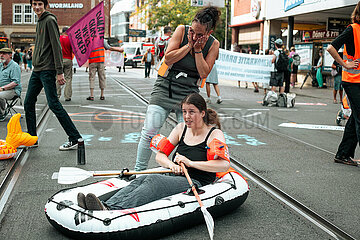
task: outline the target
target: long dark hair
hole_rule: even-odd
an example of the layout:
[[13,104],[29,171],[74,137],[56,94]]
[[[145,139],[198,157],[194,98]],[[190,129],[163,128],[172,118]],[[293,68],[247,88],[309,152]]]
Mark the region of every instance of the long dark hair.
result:
[[203,117],[203,121],[208,125],[216,125],[218,129],[221,129],[221,125],[216,111],[212,109],[207,108],[207,106],[205,100],[200,94],[196,93],[192,93],[183,99],[181,103],[181,106],[183,106],[183,104],[193,104],[200,112],[204,111],[205,112],[205,116]]
[[353,12],[352,11],[351,19],[353,23],[357,23],[360,24],[360,1],[359,1],[356,6]]
[[197,22],[201,24],[202,25],[206,25],[206,31],[215,30],[217,24],[219,20],[221,13],[216,7],[211,7],[213,6],[209,7],[206,7],[199,10],[195,16],[193,20],[193,22]]

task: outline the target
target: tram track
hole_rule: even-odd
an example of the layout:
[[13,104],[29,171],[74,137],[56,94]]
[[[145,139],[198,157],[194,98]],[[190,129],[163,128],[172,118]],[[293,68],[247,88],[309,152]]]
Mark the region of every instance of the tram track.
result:
[[[6,169],[6,174],[0,185],[0,216],[10,195],[21,173],[22,169],[26,162],[29,156],[29,148],[18,149],[18,152],[14,158],[12,163],[8,169]],[[50,114],[48,105],[46,105],[41,113],[37,118],[37,131],[39,138],[43,131],[46,121]]]
[[[331,237],[335,239],[347,239],[351,240],[356,239],[348,233],[305,205],[270,182],[235,158],[231,157],[232,166],[244,176],[260,187],[266,192],[290,209],[295,212],[326,233]],[[289,136],[247,119],[239,117],[235,120],[253,124],[255,127],[279,136],[287,138],[329,154],[333,154],[332,152],[299,139]],[[147,99],[135,90],[118,79],[111,78],[117,83],[126,91],[146,106],[149,102]],[[173,117],[169,116],[167,120],[170,125],[174,126],[178,123]]]

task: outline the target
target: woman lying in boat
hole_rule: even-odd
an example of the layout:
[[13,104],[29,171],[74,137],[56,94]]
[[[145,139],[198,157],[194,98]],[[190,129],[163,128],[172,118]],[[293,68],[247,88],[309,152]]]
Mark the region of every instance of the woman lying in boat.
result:
[[[230,166],[228,148],[225,143],[225,138],[216,112],[211,109],[207,109],[206,103],[203,97],[197,93],[192,93],[183,100],[181,105],[184,121],[175,127],[168,138],[158,135],[153,138],[152,143],[157,149],[156,160],[161,166],[172,170],[174,175],[164,175],[156,174],[141,176],[132,181],[129,185],[121,189],[107,200],[103,202],[93,194],[89,193],[86,197],[83,193],[78,193],[78,203],[81,208],[92,210],[116,210],[132,208],[143,205],[162,198],[185,191],[189,189],[189,184],[183,173],[180,163],[184,163],[194,184],[200,187],[214,182],[216,176],[216,172],[224,172],[228,170]],[[178,146],[172,162],[168,157],[174,148],[174,146]]]

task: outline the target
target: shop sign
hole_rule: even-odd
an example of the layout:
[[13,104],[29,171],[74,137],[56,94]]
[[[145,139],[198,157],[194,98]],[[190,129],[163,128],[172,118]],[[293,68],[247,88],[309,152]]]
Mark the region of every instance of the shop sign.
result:
[[252,16],[257,19],[259,17],[260,13],[260,4],[258,0],[252,0],[251,3],[251,7],[250,11]]
[[304,0],[284,0],[284,10],[285,12],[293,8],[302,4],[303,2],[304,4]]
[[130,29],[129,30],[129,35],[127,36],[132,37],[146,37],[146,30]]
[[83,3],[49,3],[50,8],[61,9],[67,9],[65,8],[74,9],[82,9],[83,7]]
[[224,8],[225,6],[225,1],[223,0],[191,0],[191,6],[199,7],[210,6],[208,5],[217,7],[221,8]]
[[34,43],[34,40],[36,39],[30,38],[20,38],[19,41],[23,43]]
[[336,31],[341,32],[345,30],[350,23],[351,25],[351,20],[348,18],[330,18],[329,16],[327,23],[327,30],[330,31]]
[[337,38],[335,37],[339,36],[339,32],[337,31],[333,31],[319,30],[316,30],[312,31],[303,31],[303,40],[321,39],[333,38]]

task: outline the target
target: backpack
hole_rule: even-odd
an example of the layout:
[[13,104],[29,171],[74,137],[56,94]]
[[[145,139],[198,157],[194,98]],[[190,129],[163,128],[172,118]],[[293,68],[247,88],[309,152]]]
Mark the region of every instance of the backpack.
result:
[[167,47],[168,43],[168,39],[169,41],[170,37],[164,39],[160,37],[158,42],[157,49],[158,47],[157,52],[159,59],[162,59],[165,53],[165,51]]
[[293,60],[293,64],[296,66],[299,66],[301,62],[300,59],[302,58],[296,53],[292,56]]
[[280,107],[287,107],[287,95],[283,93],[281,94],[279,94],[277,101],[277,106]]
[[277,50],[280,52],[277,60],[275,63],[275,67],[278,72],[284,72],[288,71],[289,59],[287,55],[286,55],[284,51],[280,50]]

